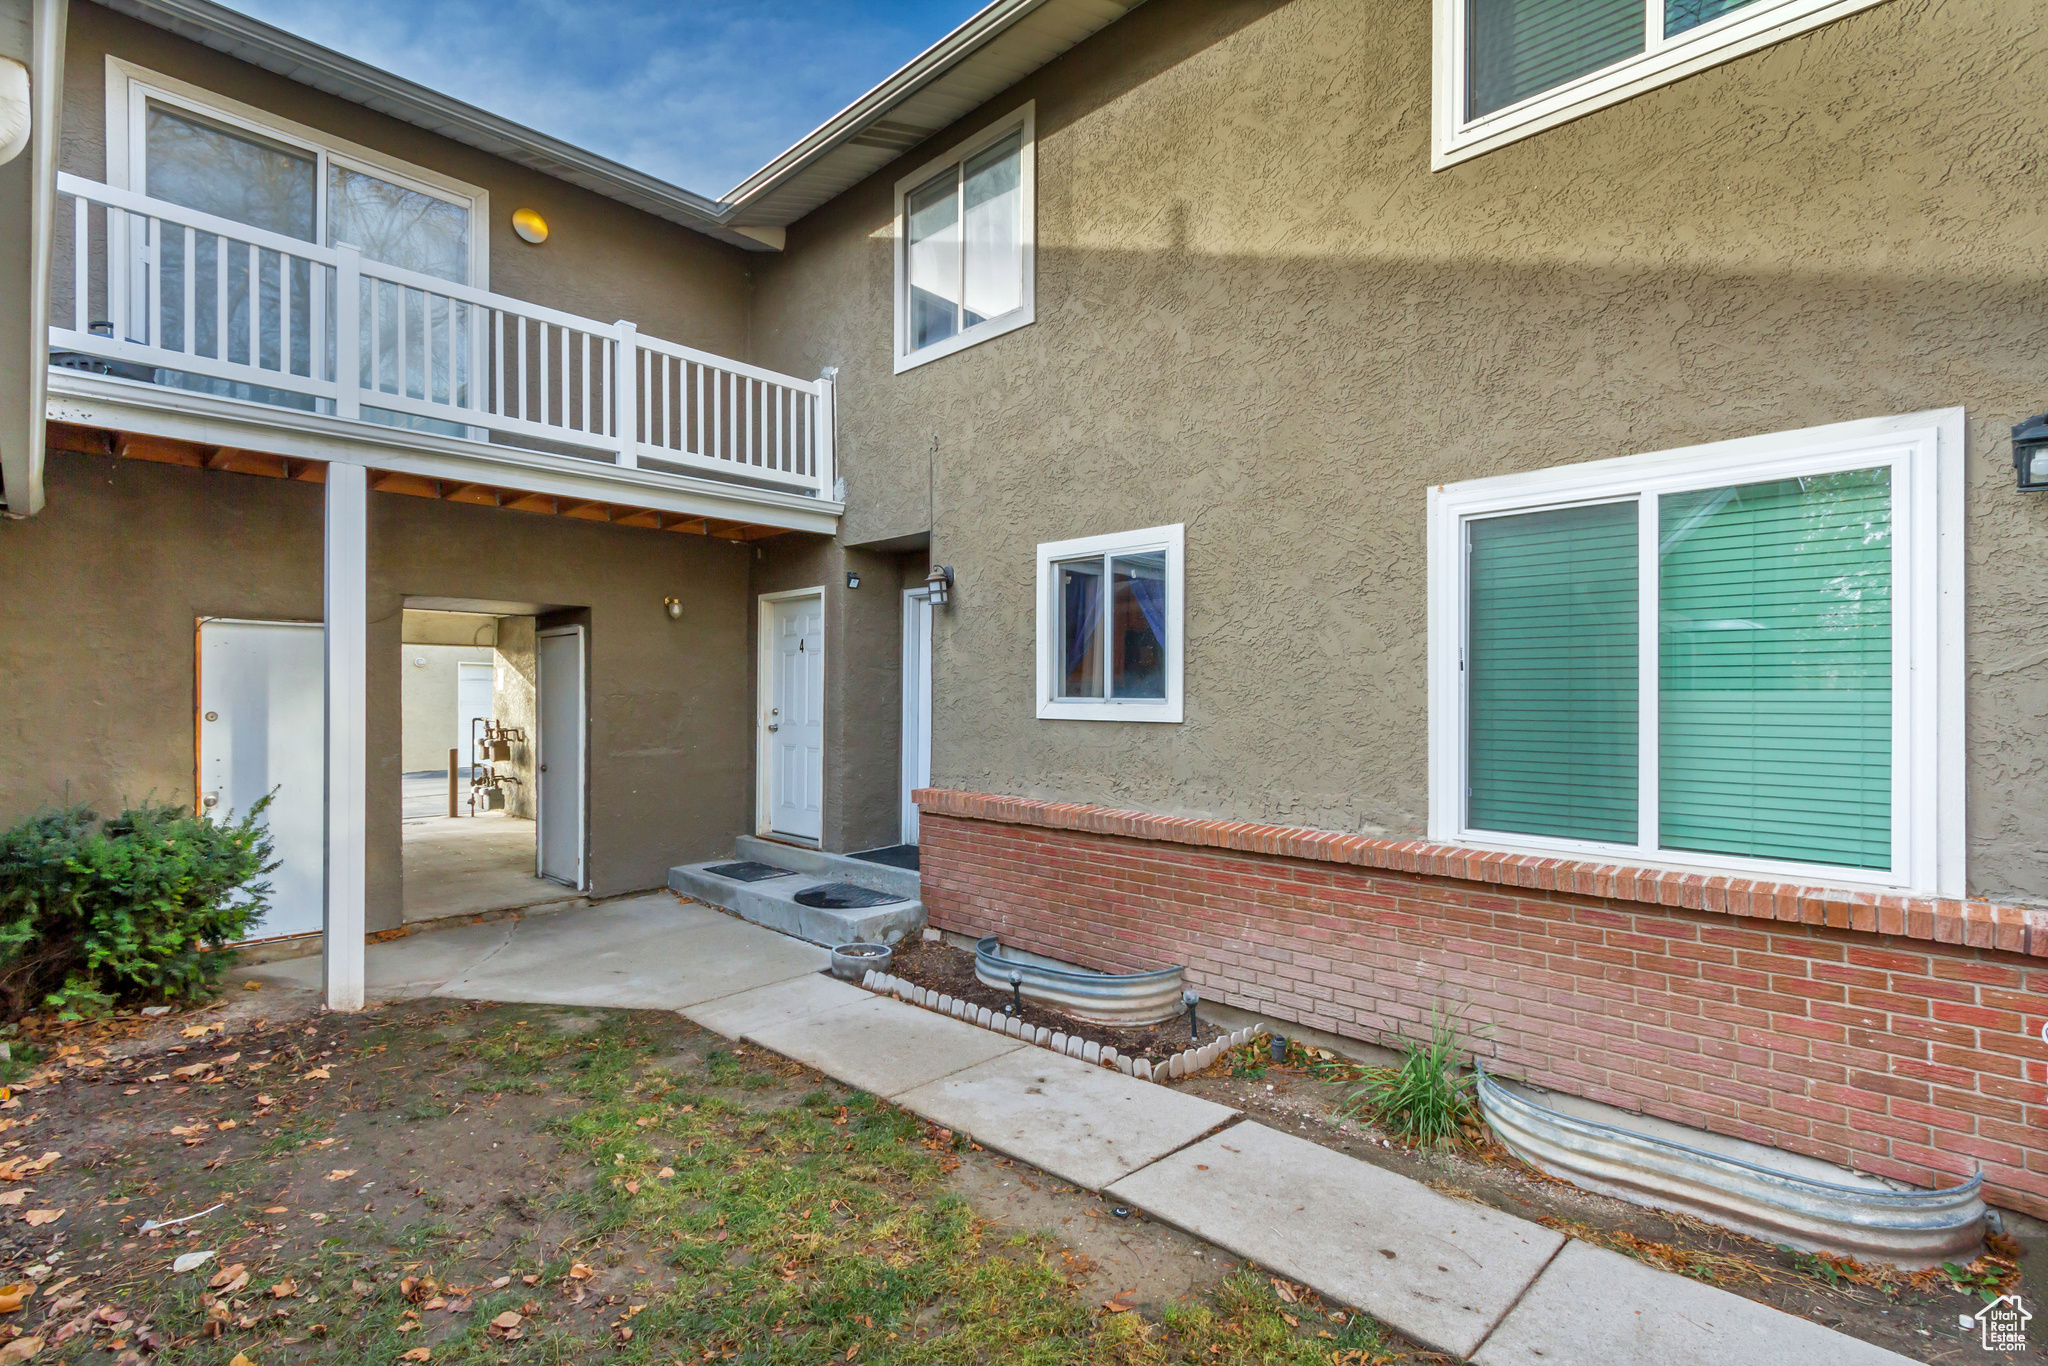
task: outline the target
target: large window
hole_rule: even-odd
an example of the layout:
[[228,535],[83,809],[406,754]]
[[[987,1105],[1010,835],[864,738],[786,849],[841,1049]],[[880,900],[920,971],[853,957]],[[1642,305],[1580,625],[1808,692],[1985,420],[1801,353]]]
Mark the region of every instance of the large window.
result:
[[1873,5],[1881,0],[1437,0],[1435,165],[1442,167]]
[[[309,242],[355,244],[366,259],[465,284],[488,286],[486,192],[223,97],[108,57],[109,183],[141,189],[152,197]],[[311,281],[305,261],[294,262],[289,278],[281,278],[275,256],[230,252],[223,262],[216,237],[197,234],[187,261],[185,238],[174,233],[166,238],[157,274],[166,344],[184,347],[186,275],[198,300],[226,297],[228,308],[196,308],[194,347],[199,355],[247,363],[254,353],[274,367],[283,353],[278,295],[288,290],[294,302],[293,371],[305,376],[313,362]],[[237,398],[309,408],[315,401],[301,394],[164,370],[157,382]],[[380,336],[385,391],[395,393],[399,339],[398,290],[387,284]],[[407,295],[406,336],[415,377],[426,373],[422,350],[430,333],[425,296]],[[371,420],[459,436],[471,431],[461,425],[379,409],[366,399],[360,415]],[[367,348],[358,382],[368,391],[378,387]],[[359,325],[371,336],[373,299],[365,291]],[[456,383],[467,383],[467,346],[458,335],[453,349],[464,365]],[[137,289],[154,277],[140,267],[129,273]],[[129,316],[148,317],[139,300]]]
[[1960,414],[1936,414],[1863,423],[1449,486],[1431,493],[1432,837],[1495,846],[1960,894]]
[[1029,105],[897,183],[896,371],[902,371],[1033,321],[1033,109]]
[[1182,525],[1044,544],[1038,547],[1038,714],[1045,718],[1170,722],[1182,720]]

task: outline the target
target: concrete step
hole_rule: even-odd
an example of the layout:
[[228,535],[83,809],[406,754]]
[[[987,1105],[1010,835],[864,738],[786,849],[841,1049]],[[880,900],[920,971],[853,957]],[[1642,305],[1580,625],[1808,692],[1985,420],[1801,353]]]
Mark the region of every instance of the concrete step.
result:
[[753,836],[740,836],[734,841],[738,859],[766,863],[834,881],[849,882],[911,900],[919,899],[921,891],[920,873],[843,855],[790,845]]
[[[925,906],[917,899],[916,874],[744,837],[737,858],[672,867],[667,882],[673,891],[733,912],[751,922],[827,947],[854,942],[895,943],[923,928],[926,920]],[[834,882],[847,882],[897,899],[873,907],[838,909],[807,906],[796,900],[797,894]],[[739,880],[712,872],[712,868],[736,862],[757,862],[791,870],[788,875],[753,881]],[[793,854],[814,862],[811,868],[792,868]],[[875,873],[892,874],[892,879],[877,878]],[[901,879],[910,878],[907,894]]]

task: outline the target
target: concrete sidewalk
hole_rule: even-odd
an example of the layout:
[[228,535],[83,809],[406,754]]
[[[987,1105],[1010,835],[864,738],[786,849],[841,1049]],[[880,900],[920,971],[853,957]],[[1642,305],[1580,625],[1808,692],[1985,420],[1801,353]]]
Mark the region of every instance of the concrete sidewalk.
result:
[[[1644,1265],[1476,1203],[1451,1199],[1396,1174],[1241,1118],[1226,1107],[1064,1056],[825,977],[826,951],[663,893],[606,903],[588,910],[468,926],[370,946],[367,971],[371,997],[438,995],[468,999],[676,1010],[702,1027],[785,1055],[1087,1189],[1097,1190],[1366,1312],[1424,1345],[1489,1366],[1779,1366],[1904,1366],[1908,1359],[1758,1303]],[[318,986],[318,958],[261,965],[233,975],[283,985]]]

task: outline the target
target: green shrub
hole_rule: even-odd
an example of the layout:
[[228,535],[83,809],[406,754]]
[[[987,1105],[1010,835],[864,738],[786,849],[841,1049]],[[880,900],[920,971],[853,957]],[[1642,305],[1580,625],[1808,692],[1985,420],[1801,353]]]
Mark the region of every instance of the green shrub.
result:
[[1461,1051],[1454,1019],[1440,1011],[1432,1010],[1429,1041],[1405,1046],[1403,1059],[1397,1067],[1369,1069],[1363,1085],[1351,1094],[1349,1109],[1365,1115],[1397,1136],[1422,1146],[1451,1147],[1463,1142],[1465,1125],[1476,1120],[1477,1106],[1471,1095],[1475,1079],[1458,1074]]
[[270,885],[258,879],[275,868],[269,834],[259,820],[270,803],[267,797],[236,822],[217,822],[196,816],[186,808],[146,803],[103,822],[83,805],[42,813],[0,834],[0,1014],[10,1020],[40,1008],[75,1019],[122,1001],[166,1002],[210,995],[235,955],[218,947],[242,938],[267,907]]

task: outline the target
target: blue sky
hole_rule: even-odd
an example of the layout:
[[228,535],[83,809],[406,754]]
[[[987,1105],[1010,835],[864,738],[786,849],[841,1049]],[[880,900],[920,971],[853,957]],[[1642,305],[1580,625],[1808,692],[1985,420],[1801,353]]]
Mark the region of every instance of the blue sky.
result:
[[235,8],[306,38],[705,195],[718,196],[975,12],[986,0],[714,0],[370,0],[228,0]]

